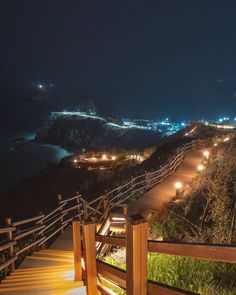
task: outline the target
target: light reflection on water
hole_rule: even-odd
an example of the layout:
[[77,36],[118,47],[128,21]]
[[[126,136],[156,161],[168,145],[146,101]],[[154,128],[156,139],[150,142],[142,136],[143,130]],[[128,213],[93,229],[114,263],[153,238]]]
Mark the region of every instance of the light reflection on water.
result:
[[56,146],[44,144],[38,144],[27,140],[32,140],[36,137],[34,133],[15,136],[14,138],[24,138],[28,141],[25,142],[11,143],[12,138],[1,142],[0,147],[0,191],[15,183],[19,180],[23,178],[29,177],[35,174],[45,167],[49,163],[59,163],[61,159],[65,157],[70,155],[71,153],[66,150]]

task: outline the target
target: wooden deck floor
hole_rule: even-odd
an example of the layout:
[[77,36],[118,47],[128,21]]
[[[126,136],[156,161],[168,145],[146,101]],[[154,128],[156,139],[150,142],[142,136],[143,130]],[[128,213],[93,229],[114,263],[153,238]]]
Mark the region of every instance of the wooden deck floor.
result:
[[86,289],[83,285],[83,282],[74,282],[74,271],[72,237],[71,227],[68,227],[65,231],[53,244],[49,249],[41,250],[37,252],[34,252],[32,256],[28,256],[23,262],[20,267],[4,280],[2,282],[0,286],[0,294],[7,294],[5,295],[14,294],[21,295],[25,294],[44,295],[86,295]]

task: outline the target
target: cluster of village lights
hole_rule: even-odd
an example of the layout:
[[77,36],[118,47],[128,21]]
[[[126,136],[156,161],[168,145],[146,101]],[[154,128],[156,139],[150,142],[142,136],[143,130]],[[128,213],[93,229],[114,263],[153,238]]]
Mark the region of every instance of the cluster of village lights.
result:
[[[91,161],[94,162],[101,160],[103,161],[107,161],[111,160],[114,161],[118,158],[115,156],[114,155],[109,158],[106,154],[104,154],[100,157],[102,158],[98,158],[94,157],[94,156],[89,159],[86,159]],[[74,159],[73,162],[76,163],[79,161],[76,159]]]

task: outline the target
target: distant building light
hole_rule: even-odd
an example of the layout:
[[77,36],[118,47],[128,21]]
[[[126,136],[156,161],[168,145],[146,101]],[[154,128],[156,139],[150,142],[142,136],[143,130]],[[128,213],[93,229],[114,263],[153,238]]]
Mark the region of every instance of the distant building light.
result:
[[107,155],[105,154],[103,154],[102,157],[103,160],[107,160]]
[[77,163],[77,159],[74,159],[74,163]]
[[115,161],[116,160],[116,156],[112,156],[112,160]]

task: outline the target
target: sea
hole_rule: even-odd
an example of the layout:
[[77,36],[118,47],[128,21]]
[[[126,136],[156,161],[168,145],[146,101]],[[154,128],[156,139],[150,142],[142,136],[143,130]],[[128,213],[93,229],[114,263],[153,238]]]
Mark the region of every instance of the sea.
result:
[[61,159],[71,154],[70,152],[58,146],[45,144],[41,144],[34,142],[35,134],[34,132],[22,132],[20,133],[15,133],[5,134],[0,140],[0,192],[15,184],[22,179],[32,176],[37,173],[42,169],[49,163],[59,163]]

